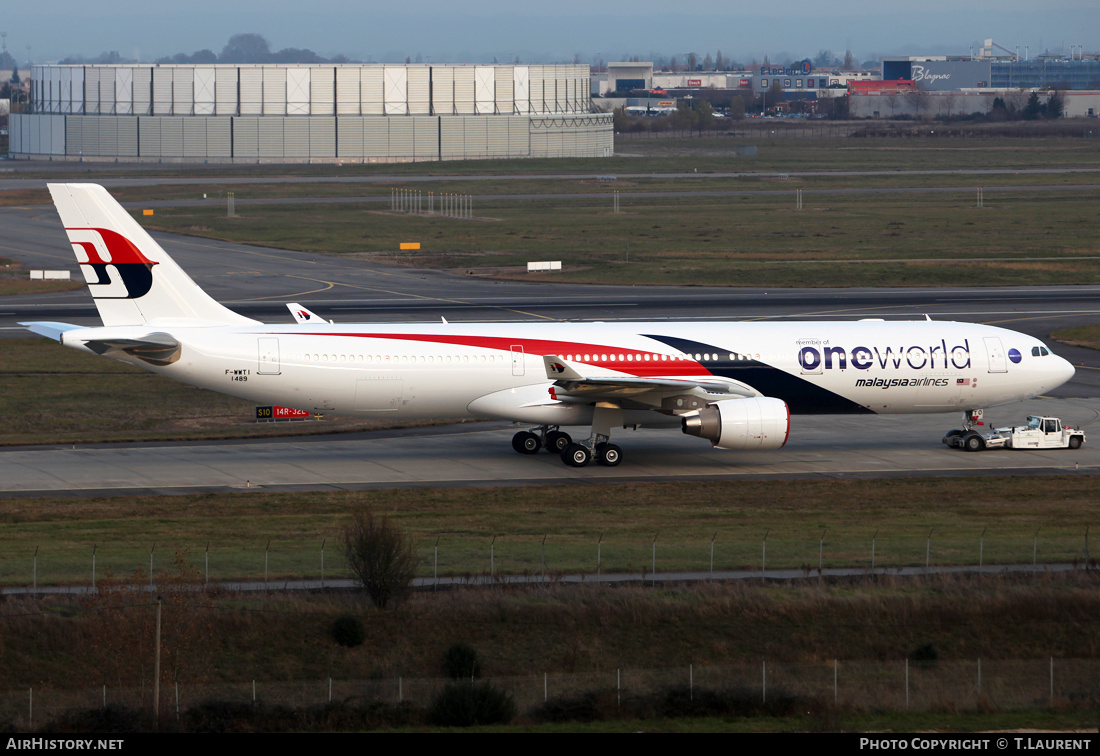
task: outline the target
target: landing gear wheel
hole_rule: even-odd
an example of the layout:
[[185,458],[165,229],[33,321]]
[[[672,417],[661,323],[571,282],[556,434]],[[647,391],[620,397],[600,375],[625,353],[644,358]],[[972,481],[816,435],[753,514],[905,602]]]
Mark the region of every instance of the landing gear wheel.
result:
[[591,461],[592,455],[589,449],[581,444],[571,443],[561,452],[561,458],[564,463],[570,466],[577,467],[584,467]]
[[546,435],[546,440],[545,447],[548,452],[560,454],[572,443],[571,437],[566,433],[558,431],[552,431]]
[[515,451],[522,454],[536,454],[541,448],[542,444],[538,435],[529,431],[521,431],[514,435],[512,441],[512,446]]
[[596,446],[595,460],[599,464],[604,466],[613,467],[619,465],[622,460],[622,449],[613,443],[601,443]]
[[985,447],[984,441],[979,434],[971,434],[964,439],[963,446],[966,451],[975,452],[983,450]]

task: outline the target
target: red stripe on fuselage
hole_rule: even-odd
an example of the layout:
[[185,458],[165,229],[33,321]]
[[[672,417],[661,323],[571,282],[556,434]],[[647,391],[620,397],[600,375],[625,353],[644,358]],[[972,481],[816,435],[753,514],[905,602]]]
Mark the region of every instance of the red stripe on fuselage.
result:
[[600,345],[539,339],[456,335],[402,334],[346,332],[296,333],[292,332],[276,332],[271,335],[352,337],[455,345],[509,352],[515,347],[522,347],[524,353],[539,356],[547,355],[572,356],[574,362],[593,365],[640,377],[661,376],[710,376],[711,372],[693,359],[675,359],[664,353]]

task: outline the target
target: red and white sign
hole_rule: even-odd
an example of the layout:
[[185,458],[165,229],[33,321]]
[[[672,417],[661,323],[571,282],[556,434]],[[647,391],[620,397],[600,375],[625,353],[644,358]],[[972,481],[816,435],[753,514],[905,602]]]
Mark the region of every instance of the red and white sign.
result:
[[690,87],[698,87],[702,85],[701,79],[688,79],[686,84]]
[[300,418],[306,418],[310,417],[310,412],[282,406],[273,406],[273,415],[275,419]]

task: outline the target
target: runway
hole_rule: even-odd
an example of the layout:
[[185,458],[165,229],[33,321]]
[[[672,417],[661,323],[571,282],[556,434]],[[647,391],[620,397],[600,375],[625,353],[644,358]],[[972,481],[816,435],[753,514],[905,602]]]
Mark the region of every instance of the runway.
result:
[[[916,475],[977,476],[997,474],[1094,474],[1100,470],[1100,434],[1075,451],[994,451],[972,454],[946,449],[938,439],[962,419],[955,414],[927,416],[794,416],[789,444],[781,451],[750,453],[713,450],[707,442],[672,431],[619,431],[614,440],[625,450],[622,466],[571,468],[552,455],[518,456],[509,446],[514,428],[497,422],[415,430],[274,440],[127,444],[0,450],[0,495],[12,496],[364,489],[422,486],[491,486],[726,479],[888,477]],[[290,322],[284,302],[296,301],[337,322],[398,322],[516,320],[627,320],[924,319],[991,323],[1044,338],[1053,330],[1094,321],[1100,316],[1100,286],[927,289],[728,289],[713,287],[643,287],[501,282],[462,274],[391,268],[344,257],[330,257],[164,234],[154,235],[200,285],[234,310],[265,321]],[[994,425],[1017,424],[1028,414],[1054,414],[1089,431],[1100,407],[1100,354],[1055,344],[1054,349],[1078,366],[1076,377],[1047,398],[986,411]],[[76,268],[56,215],[50,208],[0,208],[0,254],[37,267]],[[0,299],[0,335],[26,336],[16,321],[32,319],[99,325],[89,296],[82,291]]]

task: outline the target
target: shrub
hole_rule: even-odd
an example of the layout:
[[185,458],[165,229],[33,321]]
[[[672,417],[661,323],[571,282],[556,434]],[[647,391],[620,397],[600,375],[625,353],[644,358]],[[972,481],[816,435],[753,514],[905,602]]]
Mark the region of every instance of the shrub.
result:
[[491,724],[501,724],[510,722],[516,716],[516,705],[511,695],[487,683],[467,682],[450,683],[433,699],[427,714],[429,723],[440,726],[451,726],[460,727]]
[[75,710],[67,712],[47,725],[43,731],[54,733],[131,733],[156,732],[157,728],[150,711],[112,704],[105,707]]
[[916,667],[922,669],[929,669],[933,668],[937,665],[939,656],[938,651],[933,644],[927,643],[916,648],[911,651],[908,656],[909,660]]
[[358,617],[351,615],[342,615],[335,620],[331,629],[332,636],[336,643],[347,648],[357,647],[363,644],[366,638],[364,623]]
[[353,515],[352,521],[346,528],[344,534],[345,552],[349,566],[374,605],[381,609],[397,604],[407,596],[417,568],[417,561],[414,555],[411,540],[394,524],[387,518],[375,515],[369,510],[360,510]]
[[481,677],[481,669],[477,651],[468,644],[460,642],[450,646],[443,656],[443,673],[452,680],[471,680]]

